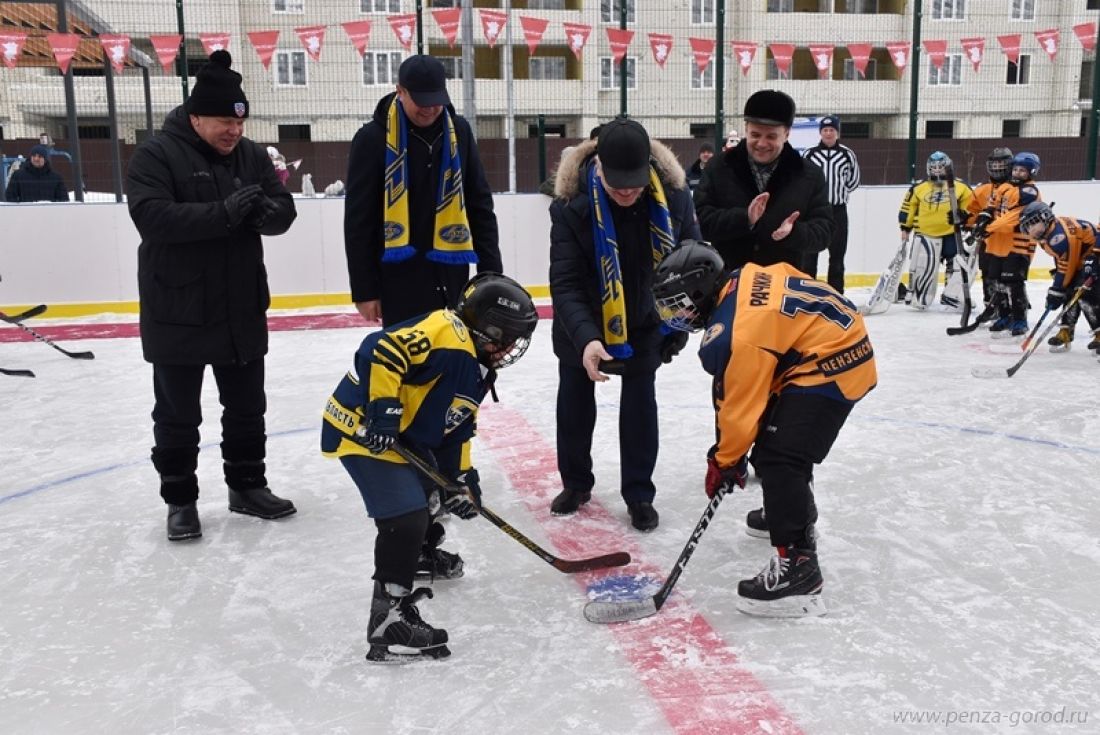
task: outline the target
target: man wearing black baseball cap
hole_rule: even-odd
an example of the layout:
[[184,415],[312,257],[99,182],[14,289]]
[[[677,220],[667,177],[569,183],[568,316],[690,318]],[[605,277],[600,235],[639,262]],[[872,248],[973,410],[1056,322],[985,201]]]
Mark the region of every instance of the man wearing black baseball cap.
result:
[[[405,60],[399,68],[398,87],[409,95],[417,106],[430,108],[450,105],[451,103],[446,87],[446,79],[444,65],[437,59],[427,55],[414,55]],[[442,113],[441,109],[436,111],[436,115]]]

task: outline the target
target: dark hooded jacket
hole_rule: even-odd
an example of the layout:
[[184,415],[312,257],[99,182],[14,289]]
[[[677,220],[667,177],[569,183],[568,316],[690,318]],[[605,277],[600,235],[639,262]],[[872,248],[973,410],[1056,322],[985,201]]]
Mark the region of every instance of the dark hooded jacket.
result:
[[[714,157],[704,170],[702,178],[694,193],[694,201],[704,239],[711,242],[723,257],[727,268],[736,269],[749,262],[764,265],[786,262],[802,270],[804,261],[829,247],[834,226],[824,176],[819,168],[805,161],[789,143],[784,144],[777,165],[768,182],[766,189],[770,196],[765,212],[753,228],[749,224],[747,210],[752,200],[761,193],[751,170],[746,140],[742,140],[738,145]],[[772,234],[793,211],[801,212],[790,234],[781,241],[772,240]]]
[[[265,355],[268,348],[266,312],[270,302],[261,236],[286,233],[297,214],[292,197],[281,183],[264,148],[243,136],[230,155],[222,156],[198,136],[182,106],[167,115],[162,132],[137,147],[127,171],[128,211],[142,238],[138,251],[138,275],[141,335],[144,357],[150,363],[185,365],[245,363]],[[246,224],[231,230],[223,200],[237,188],[258,183],[278,207],[257,233]]]
[[[596,256],[592,214],[593,205],[587,186],[588,168],[594,164],[596,141],[591,140],[580,144],[561,160],[555,182],[555,200],[550,204],[551,240],[549,280],[553,306],[552,340],[555,354],[562,362],[572,366],[580,366],[584,347],[593,340],[604,341],[600,279]],[[662,335],[652,291],[654,264],[649,230],[648,193],[644,193],[636,205],[624,209],[612,203],[626,311],[627,339],[634,352],[633,362],[642,370],[656,369]],[[669,148],[651,139],[651,160],[664,186],[675,242],[701,237],[684,171]]]
[[[386,133],[389,107],[395,92],[379,100],[371,120],[356,132],[349,151],[344,223],[344,238],[352,302],[381,300],[383,321],[389,325],[448,306],[454,306],[471,272],[467,265],[449,265],[428,260],[425,255],[432,250],[436,202],[444,138],[443,115],[429,128],[420,129],[409,123],[407,141],[408,194],[410,242],[418,253],[402,262],[382,263],[383,242]],[[469,123],[448,106],[456,133],[463,178],[464,201],[477,261],[477,272],[503,270],[492,196]]]
[[23,162],[19,169],[12,174],[6,188],[5,199],[9,202],[28,202],[45,201],[66,202],[70,201],[67,189],[61,176],[51,169],[48,156],[43,167],[37,168],[28,161]]

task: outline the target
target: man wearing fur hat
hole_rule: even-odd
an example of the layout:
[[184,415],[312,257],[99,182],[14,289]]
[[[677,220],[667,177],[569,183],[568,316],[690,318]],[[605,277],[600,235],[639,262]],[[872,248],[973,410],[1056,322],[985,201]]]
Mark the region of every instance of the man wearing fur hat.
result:
[[779,90],[761,90],[750,96],[744,108],[744,139],[715,158],[706,169],[694,196],[704,240],[710,241],[721,254],[728,269],[738,269],[748,262],[764,265],[786,262],[804,271],[816,264],[817,253],[827,248],[832,238],[833,220],[825,180],[821,170],[803,159],[788,141],[795,114],[795,101]]
[[264,357],[268,349],[266,311],[270,302],[261,236],[286,233],[296,216],[293,200],[278,178],[265,149],[242,135],[249,105],[228,51],[218,50],[201,70],[188,102],[169,113],[160,133],[138,147],[129,165],[127,181],[129,212],[142,238],[137,260],[143,357],[153,365],[154,404],[152,461],[160,477],[160,495],[168,506],[167,537],[174,541],[202,536],[196,504],[199,493],[196,472],[202,416],[200,396],[206,365],[211,365],[222,406],[220,447],[230,510],[272,520],[295,513],[294,503],[272,494],[265,478],[265,422]]
[[579,145],[561,161],[556,175],[555,199],[551,205],[550,289],[553,303],[552,342],[560,366],[557,400],[557,457],[563,488],[550,507],[555,515],[570,515],[590,499],[595,482],[591,453],[596,414],[594,383],[608,380],[606,372],[621,375],[619,434],[622,494],[634,529],[650,531],[659,525],[652,476],[658,449],[658,423],[654,373],[663,360],[667,363],[686,343],[686,333],[665,334],[651,292],[655,265],[682,240],[700,237],[684,171],[669,148],[651,139],[640,123],[621,117],[601,127],[598,138]]
[[49,149],[44,145],[39,144],[31,148],[28,161],[12,174],[5,192],[5,197],[8,202],[30,202],[45,201],[66,202],[70,201],[68,192],[61,176],[51,169],[48,159]]

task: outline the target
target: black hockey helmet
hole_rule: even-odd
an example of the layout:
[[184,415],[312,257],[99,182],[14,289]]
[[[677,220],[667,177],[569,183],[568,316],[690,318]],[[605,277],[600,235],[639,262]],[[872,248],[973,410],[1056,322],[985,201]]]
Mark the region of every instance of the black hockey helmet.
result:
[[996,147],[991,152],[987,158],[986,163],[987,174],[994,183],[1001,183],[1007,181],[1010,175],[1014,153],[1008,147]]
[[482,272],[470,279],[464,287],[454,310],[473,335],[479,361],[488,367],[498,369],[514,363],[526,352],[538,321],[538,314],[530,294],[512,278],[494,272]]
[[715,305],[719,290],[729,279],[722,257],[709,243],[695,240],[684,240],[659,263],[655,271],[653,291],[659,315],[666,325],[679,331],[692,332],[703,328]]
[[1040,224],[1043,226],[1042,235],[1046,233],[1051,223],[1055,220],[1055,216],[1050,205],[1042,201],[1034,201],[1026,206],[1021,213],[1019,221],[1019,227],[1020,231],[1032,237],[1037,237],[1030,232],[1033,226]]
[[929,180],[936,182],[946,181],[951,173],[953,166],[952,161],[948,155],[941,151],[935,151],[929,157],[926,164],[926,170]]

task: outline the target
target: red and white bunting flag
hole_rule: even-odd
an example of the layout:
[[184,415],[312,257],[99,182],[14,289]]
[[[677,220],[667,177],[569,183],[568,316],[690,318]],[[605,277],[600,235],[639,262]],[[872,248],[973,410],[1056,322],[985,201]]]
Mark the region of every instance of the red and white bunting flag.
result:
[[985,42],[983,37],[975,37],[971,38],[963,38],[959,40],[963,48],[967,58],[972,64],[975,72],[979,71],[979,68],[984,56],[984,48]]
[[614,28],[606,28],[606,30],[614,62],[617,64],[621,63],[625,57],[634,34],[634,30]]
[[406,50],[411,50],[411,46],[415,37],[416,29],[416,14],[389,15],[388,20],[395,35],[399,41]]
[[67,33],[51,33],[46,35],[48,43],[53,53],[60,70],[63,74],[67,73],[71,61],[76,52],[80,39],[77,34]]
[[789,78],[789,72],[795,47],[793,44],[769,44],[768,48],[771,52],[778,71],[785,78]]
[[324,40],[326,29],[326,25],[318,25],[316,26],[303,27],[295,28],[294,30],[307,54],[316,62],[320,60],[320,55]]
[[503,30],[508,18],[507,14],[503,12],[491,10],[479,9],[479,12],[484,36],[490,48],[494,48],[497,41]]
[[712,39],[693,38],[689,37],[689,43],[691,46],[694,60],[700,73],[704,72],[711,62],[716,46],[716,41]]
[[2,57],[4,65],[10,68],[14,68],[21,53],[27,37],[27,33],[0,32],[0,57]]
[[847,49],[852,59],[854,68],[860,77],[865,77],[873,45],[868,43],[847,44]]
[[116,34],[104,34],[99,36],[100,41],[115,73],[122,73],[124,69],[126,59],[129,54],[131,46],[131,40],[129,36]]
[[1004,53],[1011,63],[1015,64],[1018,63],[1020,52],[1021,38],[1020,34],[1005,35],[997,36],[998,41]]
[[742,71],[743,76],[747,75],[754,59],[757,48],[757,43],[751,42],[731,41],[732,52],[738,63]]
[[1060,30],[1056,28],[1040,31],[1036,31],[1034,35],[1038,41],[1040,46],[1048,55],[1052,62],[1054,61],[1058,51],[1060,42]]
[[159,60],[166,73],[172,74],[172,67],[179,53],[182,36],[178,34],[170,35],[150,35],[149,38],[153,46]]
[[365,55],[369,40],[371,29],[371,21],[367,20],[347,22],[340,24],[359,53],[361,57]]
[[218,33],[214,34],[198,34],[204,49],[205,54],[209,56],[218,50],[228,50],[230,39],[230,34],[226,33]]
[[267,31],[253,31],[247,32],[247,37],[254,48],[265,70],[269,69],[271,60],[275,51],[279,34],[279,30],[269,30]]
[[526,16],[519,16],[520,23],[531,56],[534,56],[549,23],[549,20]]
[[460,6],[452,8],[437,8],[432,10],[432,14],[450,48],[454,48],[461,19],[462,9]]
[[908,64],[910,53],[910,41],[896,41],[894,42],[888,42],[885,44],[892,61],[898,69],[899,73],[904,71]]
[[673,36],[669,34],[648,33],[648,36],[652,54],[655,61],[662,70],[670,55],[673,44]]
[[929,56],[929,59],[934,68],[938,70],[942,69],[945,61],[947,44],[946,40],[929,39],[924,41],[923,45]]
[[1085,22],[1073,26],[1073,30],[1084,49],[1090,51],[1095,50],[1097,38],[1097,23]]
[[831,76],[831,72],[834,49],[834,45],[818,44],[810,44],[808,47],[816,69],[817,69],[819,79],[827,79]]
[[566,34],[567,44],[578,60],[582,58],[582,53],[592,29],[591,25],[563,22],[563,26]]

